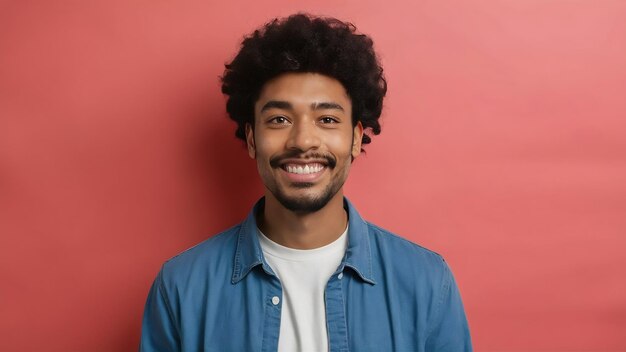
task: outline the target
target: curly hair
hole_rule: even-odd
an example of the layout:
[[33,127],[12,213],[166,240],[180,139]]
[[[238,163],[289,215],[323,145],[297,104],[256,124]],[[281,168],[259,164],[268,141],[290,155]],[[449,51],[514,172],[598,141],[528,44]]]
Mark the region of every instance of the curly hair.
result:
[[[316,17],[307,14],[299,13],[282,19],[274,19],[244,39],[240,50],[232,62],[225,64],[225,71],[221,78],[222,86],[222,93],[228,96],[226,108],[230,118],[237,123],[236,137],[245,141],[245,124],[250,123],[254,127],[254,105],[264,84],[271,79],[284,73],[293,72],[311,72],[323,74],[338,80],[344,86],[352,104],[352,123],[354,127],[360,121],[365,129],[370,129],[375,136],[382,132],[379,120],[387,87],[382,68],[373,47],[373,41],[366,35],[357,33],[354,25],[334,18]],[[370,144],[371,138],[364,132],[361,145]]]

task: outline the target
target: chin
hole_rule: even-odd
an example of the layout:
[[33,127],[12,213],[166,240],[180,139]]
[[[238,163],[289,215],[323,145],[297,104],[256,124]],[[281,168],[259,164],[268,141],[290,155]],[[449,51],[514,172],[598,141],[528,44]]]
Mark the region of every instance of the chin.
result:
[[283,194],[274,194],[275,198],[287,209],[294,212],[307,213],[317,212],[318,211],[325,207],[334,196],[334,194],[324,193],[326,194],[316,195],[292,196],[287,196]]

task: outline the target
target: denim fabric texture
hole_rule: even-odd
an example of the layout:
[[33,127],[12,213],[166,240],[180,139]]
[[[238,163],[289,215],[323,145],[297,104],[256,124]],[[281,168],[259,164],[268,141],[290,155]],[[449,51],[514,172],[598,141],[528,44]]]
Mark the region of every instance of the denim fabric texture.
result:
[[[348,247],[341,263],[329,280],[325,292],[329,351],[370,351],[461,352],[472,351],[469,329],[459,291],[449,267],[440,255],[363,220],[349,200],[344,196],[344,207],[349,215]],[[263,207],[265,199],[261,197],[243,222],[173,257],[163,265],[150,290],[144,311],[140,351],[251,351],[268,352],[277,350],[280,327],[282,291],[280,282],[264,259],[257,235],[256,213]]]

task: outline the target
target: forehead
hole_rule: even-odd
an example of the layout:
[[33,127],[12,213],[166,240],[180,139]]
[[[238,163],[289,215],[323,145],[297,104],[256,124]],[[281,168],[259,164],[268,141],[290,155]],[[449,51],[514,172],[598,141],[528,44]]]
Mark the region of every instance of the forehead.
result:
[[334,102],[340,104],[346,109],[350,109],[351,105],[349,97],[343,85],[337,80],[328,76],[316,73],[287,73],[276,77],[265,83],[261,90],[259,97],[255,104],[255,111],[258,112],[260,106],[271,100],[286,101],[295,106],[309,106],[313,103],[318,102]]

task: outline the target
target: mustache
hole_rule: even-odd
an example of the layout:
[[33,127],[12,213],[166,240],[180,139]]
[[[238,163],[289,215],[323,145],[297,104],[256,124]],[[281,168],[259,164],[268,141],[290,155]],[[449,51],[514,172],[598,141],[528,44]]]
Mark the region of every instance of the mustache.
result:
[[299,152],[295,151],[291,152],[288,152],[282,155],[276,156],[270,159],[269,163],[272,168],[279,168],[281,163],[285,159],[322,159],[326,160],[329,168],[335,168],[337,162],[335,157],[331,155],[326,155],[318,153],[312,153],[301,156]]

